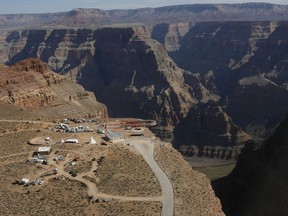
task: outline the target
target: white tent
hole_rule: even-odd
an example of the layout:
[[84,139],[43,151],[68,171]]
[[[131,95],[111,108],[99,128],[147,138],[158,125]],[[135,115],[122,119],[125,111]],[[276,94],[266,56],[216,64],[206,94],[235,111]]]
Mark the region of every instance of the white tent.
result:
[[91,137],[89,143],[90,144],[96,144],[96,142],[92,136]]
[[62,138],[61,143],[61,144],[65,143],[65,142]]

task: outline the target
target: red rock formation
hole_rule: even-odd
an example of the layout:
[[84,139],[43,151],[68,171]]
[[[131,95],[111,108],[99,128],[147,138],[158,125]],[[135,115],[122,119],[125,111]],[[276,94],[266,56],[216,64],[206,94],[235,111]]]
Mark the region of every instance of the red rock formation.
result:
[[[101,117],[107,117],[107,112],[105,106],[98,103],[90,92],[85,92],[83,88],[69,80],[64,76],[51,72],[47,64],[38,59],[28,59],[18,63],[10,68],[9,67],[1,66],[0,89],[0,100],[26,109],[35,110],[44,110],[49,111],[56,110],[55,114],[69,115],[69,112],[73,112],[85,114],[92,113],[96,114],[101,112]],[[94,104],[95,111],[90,108]],[[88,103],[89,105],[86,109],[85,105]],[[79,111],[75,111],[78,106]],[[83,113],[87,110],[87,113]]]

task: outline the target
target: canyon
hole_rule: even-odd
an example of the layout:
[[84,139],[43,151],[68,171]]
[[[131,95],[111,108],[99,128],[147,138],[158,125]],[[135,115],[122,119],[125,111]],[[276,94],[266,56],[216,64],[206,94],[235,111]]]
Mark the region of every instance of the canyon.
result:
[[[136,117],[154,119],[158,122],[159,128],[155,128],[158,134],[186,152],[190,146],[196,146],[196,151],[206,146],[213,151],[228,147],[230,153],[224,153],[236,158],[244,144],[250,137],[262,139],[271,135],[280,122],[284,119],[288,102],[286,63],[287,35],[288,23],[284,21],[278,22],[274,21],[252,22],[240,21],[242,22],[219,22],[163,24],[152,26],[118,27],[119,28],[108,27],[92,29],[62,29],[1,31],[1,38],[0,61],[8,65],[12,65],[26,58],[38,58],[47,63],[52,70],[69,78],[82,85],[86,90],[94,92],[98,100],[107,106],[110,117]],[[185,142],[185,136],[177,130],[182,127],[186,134],[193,134],[193,130],[197,127],[197,133],[207,134],[207,128],[198,125],[190,127],[187,118],[194,119],[186,114],[196,112],[203,112],[208,101],[213,101],[232,119],[225,123],[229,129],[221,131],[206,142],[193,141]],[[213,126],[213,121],[217,120],[218,112],[212,113],[205,124]],[[216,136],[223,138],[221,142],[214,143]],[[237,134],[231,142],[231,134]],[[244,131],[249,134],[244,136]]]
[[[222,204],[225,214],[238,216],[259,215],[285,215],[286,211],[285,187],[287,179],[285,174],[287,130],[287,119],[281,123],[286,118],[288,103],[288,27],[287,6],[262,3],[249,3],[245,4],[218,4],[174,6],[131,10],[74,9],[73,11],[49,14],[0,15],[0,73],[0,98],[2,102],[17,106],[28,112],[32,111],[36,114],[49,116],[53,115],[66,116],[85,115],[102,119],[109,117],[132,117],[157,120],[158,126],[151,129],[158,136],[172,144],[158,149],[157,156],[178,185],[186,185],[192,177],[198,180],[193,186],[198,188],[203,177],[205,185],[204,194],[209,194],[211,209],[221,215],[220,206],[204,176],[194,171],[173,148],[177,148],[183,156],[209,158],[237,161],[236,167],[229,176],[213,182],[213,187]],[[186,179],[180,184],[177,179],[179,173],[182,177],[187,170]],[[170,161],[169,165],[182,173],[172,172],[163,161]],[[178,200],[178,204],[185,203],[191,194],[187,194],[185,202]]]

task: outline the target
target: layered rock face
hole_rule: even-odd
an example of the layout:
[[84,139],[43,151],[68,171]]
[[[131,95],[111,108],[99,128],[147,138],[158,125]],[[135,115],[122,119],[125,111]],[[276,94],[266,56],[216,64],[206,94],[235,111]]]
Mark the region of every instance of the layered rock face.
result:
[[[99,100],[107,105],[111,116],[151,118],[156,119],[160,125],[169,126],[177,125],[186,115],[190,109],[200,102],[204,103],[211,101],[225,100],[225,111],[233,120],[236,124],[256,137],[267,137],[284,117],[288,101],[286,64],[287,60],[287,22],[214,22],[210,23],[157,25],[152,28],[147,27],[85,29],[27,30],[12,32],[6,36],[0,54],[2,62],[13,64],[28,57],[37,57],[48,63],[53,70],[75,80],[89,90],[94,92]],[[157,128],[158,132],[173,139],[172,128]],[[161,41],[162,45],[151,37]]]
[[231,119],[226,112],[224,112],[220,106],[215,102],[212,101],[204,104],[199,104],[191,109],[183,121],[174,128],[174,145],[177,146],[182,153],[187,156],[201,156],[228,159],[236,159],[245,142],[250,139],[249,135],[242,131],[242,129],[233,123]]
[[181,23],[169,24],[166,23],[162,24],[154,25],[151,31],[151,37],[156,40],[165,45],[166,51],[171,52],[179,50],[182,42],[182,38],[188,33],[190,29],[193,24],[189,23]]
[[7,64],[12,64],[28,57],[37,57],[48,63],[51,68],[61,74],[65,74],[96,94],[98,100],[107,105],[110,116],[125,117],[138,117],[155,119],[160,125],[176,125],[187,113],[191,106],[201,101],[206,101],[219,98],[217,88],[209,90],[210,86],[213,86],[213,75],[192,74],[182,70],[173,62],[162,45],[149,37],[149,33],[142,27],[133,28],[106,28],[94,30],[54,30],[14,31],[6,37],[6,49],[2,51],[2,54],[6,52]]
[[80,85],[75,84],[72,80],[68,80],[66,77],[52,72],[49,68],[47,64],[38,59],[28,59],[18,63],[13,66],[9,67],[1,65],[0,69],[1,73],[0,82],[0,100],[7,103],[16,105],[16,106],[42,113],[49,115],[49,114],[53,113],[54,116],[67,116],[67,117],[88,115],[103,118],[107,117],[107,111],[105,106],[97,102],[93,93],[85,91]]
[[[214,22],[206,23],[198,23],[189,27],[189,31],[181,36],[181,40],[178,40],[179,44],[175,45],[175,40],[169,44],[169,35],[171,35],[169,28],[164,29],[154,28],[152,35],[166,46],[170,56],[176,63],[179,67],[184,69],[193,73],[206,74],[208,71],[213,73],[214,79],[214,83],[219,91],[220,96],[227,101],[227,112],[237,124],[257,137],[267,137],[284,118],[288,103],[287,80],[287,34],[288,22],[226,22],[222,23]],[[180,35],[176,29],[173,34]],[[171,47],[179,47],[176,49],[171,49]]]
[[252,215],[256,216],[265,215],[277,215],[282,216],[287,215],[287,196],[288,192],[286,187],[288,178],[287,171],[287,165],[288,161],[287,157],[288,149],[288,119],[286,119],[277,129],[273,135],[268,140],[263,143],[252,142],[248,142],[239,157],[236,167],[230,175],[213,183],[213,186],[221,200],[225,214],[233,216],[248,216]]

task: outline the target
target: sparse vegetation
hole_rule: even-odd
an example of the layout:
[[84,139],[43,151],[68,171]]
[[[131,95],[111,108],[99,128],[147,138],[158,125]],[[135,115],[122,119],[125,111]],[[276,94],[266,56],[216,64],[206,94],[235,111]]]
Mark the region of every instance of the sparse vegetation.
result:
[[[178,162],[184,160],[180,153],[175,150],[172,146],[168,144],[162,147],[158,145],[155,146],[155,160],[167,175],[169,176],[174,189],[175,203],[175,216],[190,215],[188,216],[211,215],[215,216],[218,215],[222,215],[220,202],[216,199],[213,190],[208,190],[211,186],[209,181],[204,174],[201,174],[196,171],[192,171],[190,166],[188,163]],[[217,212],[220,214],[215,214]]]
[[[75,181],[68,180],[62,181],[53,180],[46,185],[42,187],[37,191],[31,191],[28,193],[11,192],[7,193],[3,193],[0,197],[0,215],[64,215],[89,215],[82,212],[87,208],[89,204],[87,200],[87,196],[85,190],[81,184]],[[69,191],[69,193],[65,192]]]
[[4,156],[12,154],[21,153],[32,151],[33,151],[34,148],[31,146],[27,145],[27,141],[37,135],[36,131],[19,131],[21,132],[14,133],[10,133],[0,136],[0,156]]
[[113,202],[103,203],[99,203],[95,204],[100,214],[100,215],[119,216],[135,215],[140,216],[160,216],[161,208],[161,203],[159,202],[131,202],[111,201]]
[[87,172],[91,170],[92,166],[90,162],[84,161],[78,161],[77,164],[73,165],[66,166],[65,169],[66,172],[71,172],[71,171],[76,173],[79,174]]
[[159,183],[150,168],[141,156],[132,152],[125,148],[120,145],[113,145],[109,151],[109,153],[102,164],[98,169],[98,173],[100,180],[98,186],[101,191],[105,193],[117,195],[134,196],[161,196],[161,191]]

